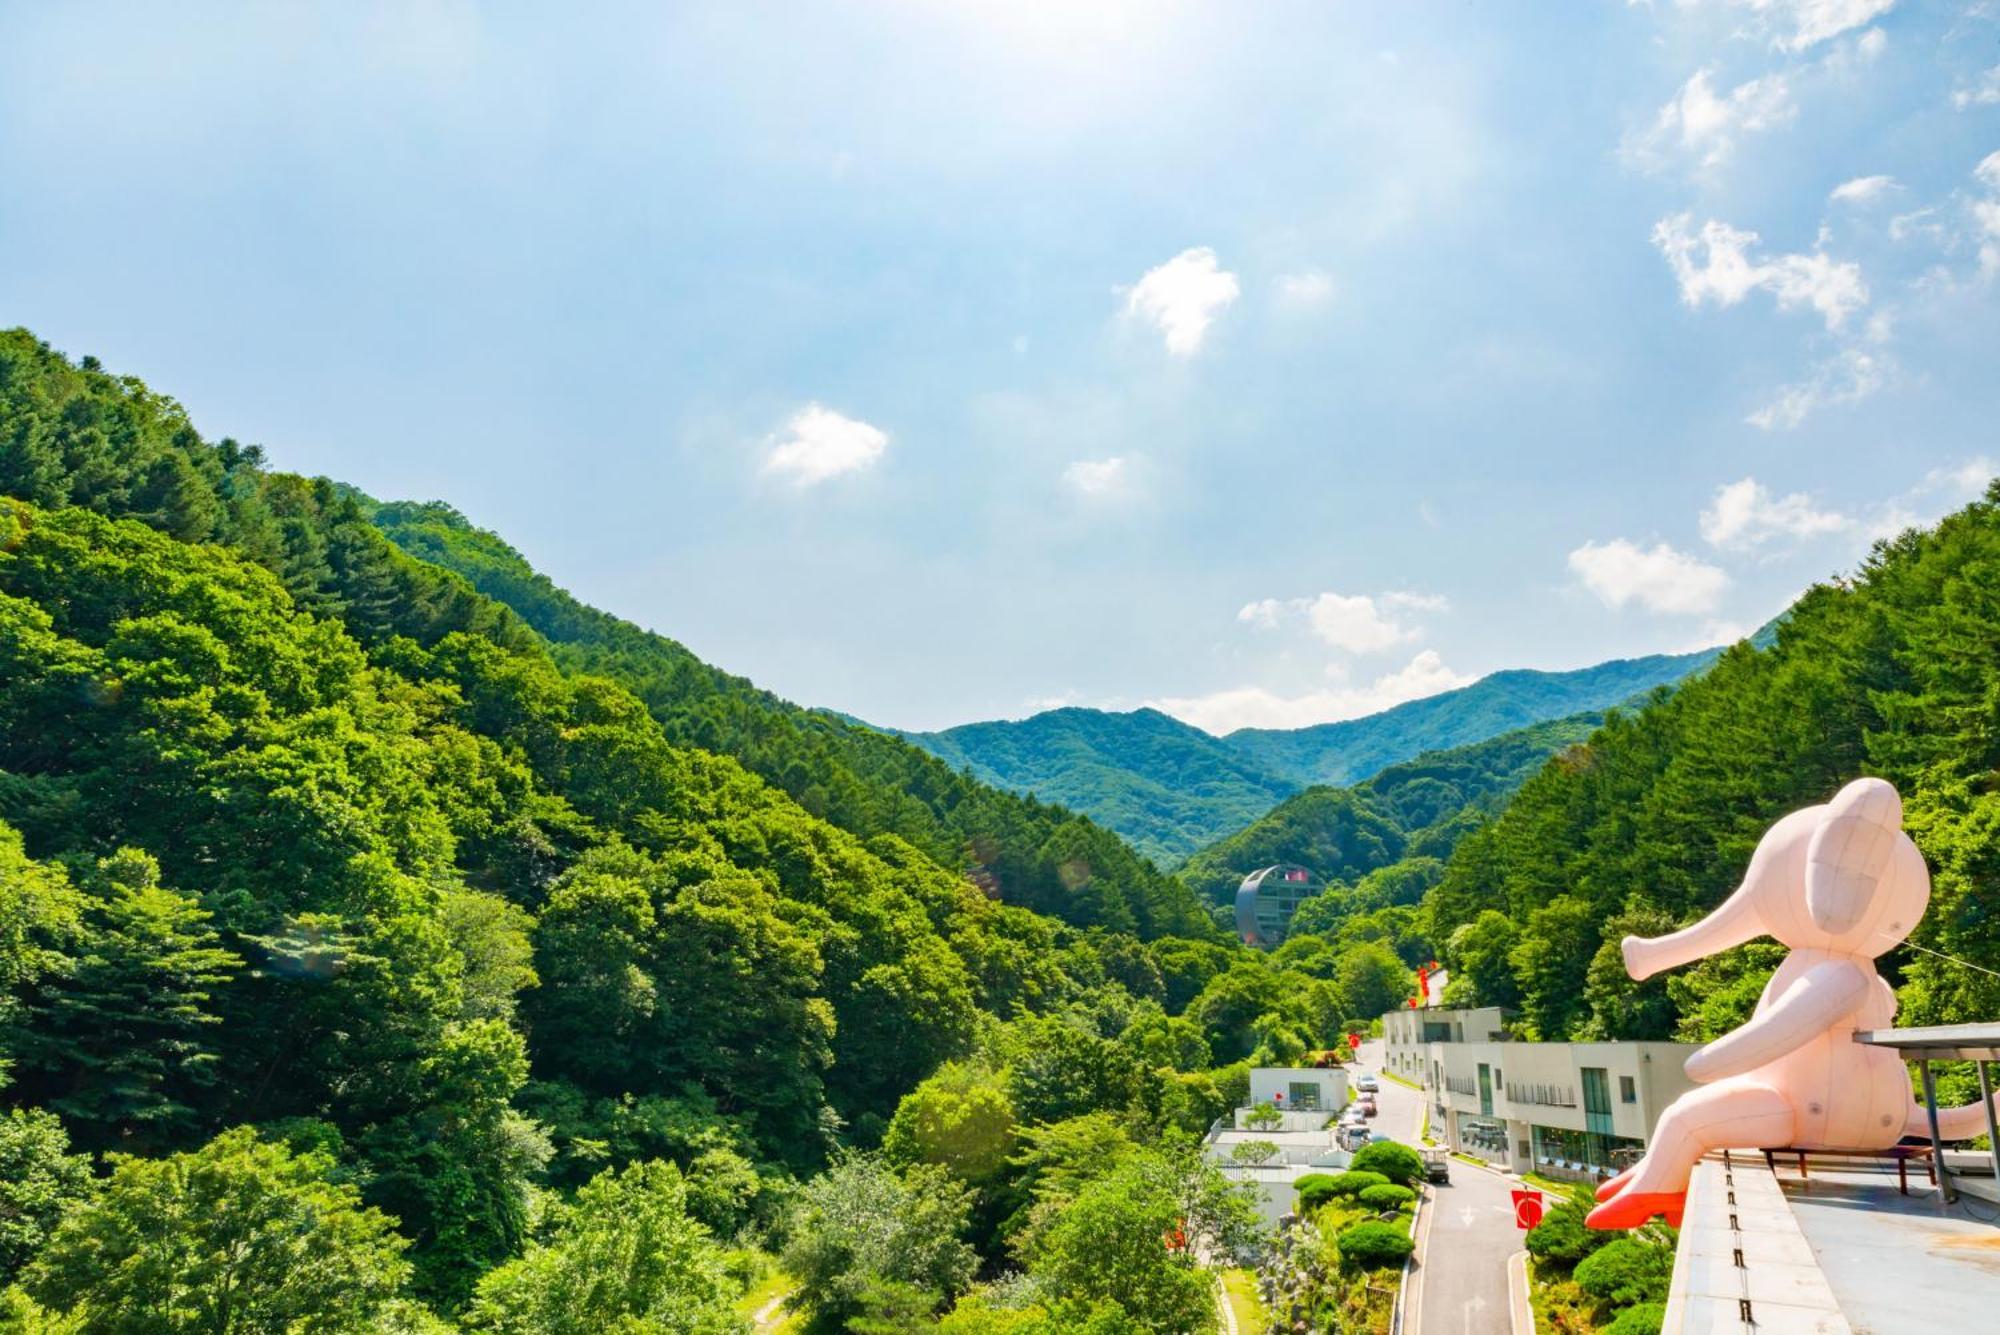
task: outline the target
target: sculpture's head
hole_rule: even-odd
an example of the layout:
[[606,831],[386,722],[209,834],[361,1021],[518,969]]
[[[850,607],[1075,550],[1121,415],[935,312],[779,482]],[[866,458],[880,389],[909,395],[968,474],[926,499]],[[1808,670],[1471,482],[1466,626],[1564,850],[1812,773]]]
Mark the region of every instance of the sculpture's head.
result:
[[1847,784],[1830,802],[1796,812],[1776,822],[1759,843],[1740,887],[1711,914],[1687,928],[1660,938],[1626,937],[1622,949],[1629,974],[1639,979],[1703,958],[1765,934],[1793,949],[1816,949],[1873,959],[1891,949],[1912,931],[1928,904],[1930,887],[1927,869],[1914,843],[1901,831],[1901,803],[1892,785],[1878,778],[1862,778]]

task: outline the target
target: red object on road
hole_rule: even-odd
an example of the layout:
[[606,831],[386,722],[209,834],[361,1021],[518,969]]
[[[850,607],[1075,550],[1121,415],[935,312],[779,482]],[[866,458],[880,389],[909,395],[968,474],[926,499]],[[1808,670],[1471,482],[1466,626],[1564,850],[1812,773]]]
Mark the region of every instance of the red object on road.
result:
[[1517,1227],[1524,1230],[1534,1228],[1542,1221],[1544,1210],[1542,1193],[1538,1190],[1526,1189],[1516,1189],[1511,1191]]
[[1350,1049],[1358,1049],[1362,1041],[1361,1036],[1357,1033],[1351,1032],[1347,1035],[1347,1039]]

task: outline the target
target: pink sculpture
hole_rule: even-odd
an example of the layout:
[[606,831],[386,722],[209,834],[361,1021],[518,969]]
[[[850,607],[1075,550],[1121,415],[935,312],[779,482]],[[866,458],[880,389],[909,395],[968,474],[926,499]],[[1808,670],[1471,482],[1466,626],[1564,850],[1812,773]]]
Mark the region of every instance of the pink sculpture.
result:
[[[1874,960],[1901,942],[1921,919],[1931,885],[1922,855],[1901,828],[1901,801],[1889,782],[1865,777],[1846,785],[1830,802],[1789,814],[1762,837],[1739,888],[1710,915],[1686,929],[1655,939],[1628,937],[1621,943],[1627,971],[1639,980],[1769,934],[1790,948],[1745,1025],[1696,1051],[1684,1064],[1688,1076],[1705,1087],[1680,1097],[1663,1112],[1644,1158],[1600,1187],[1587,1225],[1601,1229],[1635,1228],[1657,1213],[1678,1226],[1692,1167],[1714,1149],[1781,1147],[1886,1150],[1907,1134],[1928,1132],[1928,1116],[1915,1104],[1904,1062],[1893,1051],[1856,1044],[1854,1031],[1889,1027],[1897,1005],[1892,990],[1876,973]],[[1942,1134],[1961,1139],[1984,1129],[1982,1104],[1939,1112]]]

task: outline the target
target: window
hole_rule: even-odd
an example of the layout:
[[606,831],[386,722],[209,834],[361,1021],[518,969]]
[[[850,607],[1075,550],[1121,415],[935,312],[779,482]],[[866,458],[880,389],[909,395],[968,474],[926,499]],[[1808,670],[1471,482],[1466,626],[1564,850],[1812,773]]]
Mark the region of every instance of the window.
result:
[[1580,1068],[1586,1128],[1587,1132],[1602,1135],[1612,1134],[1611,1106],[1607,1073],[1603,1068]]
[[1620,1086],[1621,1102],[1628,1104],[1637,1103],[1634,1077],[1626,1076],[1620,1076]]
[[1320,1108],[1320,1093],[1318,1085],[1310,1082],[1289,1082],[1288,1106],[1298,1109],[1316,1110]]

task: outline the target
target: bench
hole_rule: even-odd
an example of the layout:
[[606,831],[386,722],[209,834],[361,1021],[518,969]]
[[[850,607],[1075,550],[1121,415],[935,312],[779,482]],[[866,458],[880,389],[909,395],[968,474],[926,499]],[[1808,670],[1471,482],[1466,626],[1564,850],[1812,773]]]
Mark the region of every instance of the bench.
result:
[[1767,1148],[1761,1151],[1766,1159],[1768,1168],[1775,1172],[1776,1156],[1796,1156],[1798,1171],[1802,1178],[1808,1178],[1807,1159],[1809,1155],[1828,1159],[1893,1160],[1896,1166],[1901,1194],[1908,1195],[1908,1166],[1911,1159],[1923,1160],[1931,1184],[1936,1185],[1937,1177],[1932,1146],[1927,1143],[1917,1144],[1901,1144],[1880,1150],[1850,1150],[1789,1147]]

